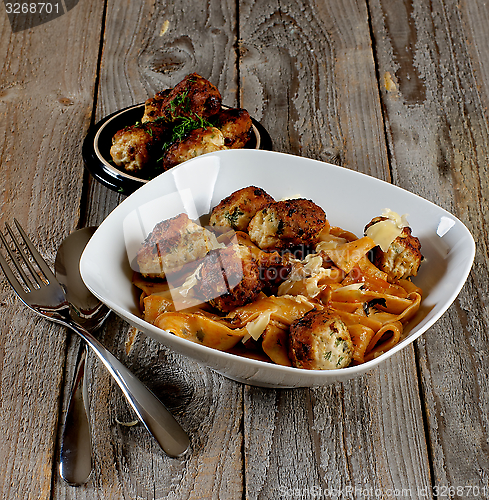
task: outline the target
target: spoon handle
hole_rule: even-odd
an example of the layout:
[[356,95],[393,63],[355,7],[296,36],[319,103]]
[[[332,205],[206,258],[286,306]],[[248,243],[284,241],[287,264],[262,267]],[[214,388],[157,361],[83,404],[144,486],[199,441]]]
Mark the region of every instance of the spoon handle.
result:
[[157,441],[166,454],[172,457],[182,456],[188,449],[190,445],[189,437],[168,410],[150,390],[143,384],[113,355],[94,337],[85,329],[69,317],[64,324],[81,336],[103,363],[119,386],[140,420]]
[[84,374],[88,345],[83,341],[79,349],[69,403],[63,426],[60,455],[60,475],[65,482],[72,486],[79,486],[86,483],[91,475],[92,467],[92,448],[90,426],[88,414],[85,379]]

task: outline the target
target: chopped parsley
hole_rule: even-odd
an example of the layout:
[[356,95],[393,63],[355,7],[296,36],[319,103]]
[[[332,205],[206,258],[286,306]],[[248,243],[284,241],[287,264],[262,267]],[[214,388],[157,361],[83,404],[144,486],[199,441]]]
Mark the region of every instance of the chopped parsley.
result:
[[225,216],[224,217],[230,224],[233,229],[237,228],[238,218],[244,215],[244,214],[238,207],[234,207],[236,208],[231,212],[226,212]]
[[[168,133],[165,139],[155,147],[155,160],[147,171],[145,177],[149,179],[155,177],[161,172],[163,159],[166,152],[170,146],[183,140],[194,130],[203,128],[204,129],[215,126],[213,123],[200,116],[191,110],[191,101],[189,95],[189,89],[187,89],[174,97],[165,108],[162,115],[151,121],[152,124],[162,123],[169,124]],[[154,133],[152,129],[146,128],[148,122],[144,123],[139,121],[135,123],[135,127],[140,128],[145,128],[145,132],[152,138]],[[191,83],[194,80],[187,80]]]
[[176,110],[180,107],[182,111],[186,113],[190,112],[190,100],[188,97],[188,89],[183,92],[175,97],[169,104],[169,113],[172,120],[179,118],[179,116],[175,116]]

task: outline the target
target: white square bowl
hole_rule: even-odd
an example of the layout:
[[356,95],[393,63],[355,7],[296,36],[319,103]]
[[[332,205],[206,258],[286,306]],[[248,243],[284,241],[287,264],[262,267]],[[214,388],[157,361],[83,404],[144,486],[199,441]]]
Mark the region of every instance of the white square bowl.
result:
[[[231,379],[252,385],[271,387],[312,387],[349,379],[363,374],[410,344],[436,322],[456,298],[469,274],[475,254],[474,240],[464,224],[448,212],[423,198],[381,180],[344,168],[314,160],[286,154],[259,150],[228,150],[209,154],[190,160],[150,181],[122,202],[102,223],[90,240],[81,258],[80,269],[83,280],[94,295],[129,323],[170,348],[194,359]],[[276,199],[298,196],[310,199],[324,209],[331,224],[343,228],[361,236],[365,225],[387,207],[400,214],[406,214],[414,235],[420,239],[425,259],[414,282],[423,289],[423,302],[417,317],[408,326],[406,338],[388,352],[365,364],[332,370],[305,370],[249,359],[209,348],[178,337],[144,321],[139,310],[137,294],[131,282],[132,271],[130,264],[143,240],[158,222],[186,211],[192,220],[207,214],[222,199],[236,190],[251,185],[261,187]]]

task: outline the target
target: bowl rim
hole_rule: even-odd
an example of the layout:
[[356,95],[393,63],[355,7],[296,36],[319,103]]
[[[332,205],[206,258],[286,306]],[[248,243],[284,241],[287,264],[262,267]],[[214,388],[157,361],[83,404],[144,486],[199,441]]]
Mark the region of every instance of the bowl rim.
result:
[[[289,375],[302,372],[305,377],[322,385],[332,382],[344,380],[366,373],[414,341],[435,324],[451,305],[459,293],[466,281],[472,267],[475,254],[475,242],[468,228],[454,215],[432,202],[400,187],[369,175],[343,167],[312,159],[284,153],[250,149],[252,150],[229,150],[206,154],[188,161],[172,169],[187,168],[191,162],[203,161],[206,157],[244,154],[252,157],[262,155],[274,155],[279,161],[288,157],[296,158],[300,162],[311,162],[310,164],[320,164],[326,168],[338,169],[348,176],[353,175],[361,181],[362,177],[378,185],[386,185],[396,193],[404,192],[428,205],[433,207],[437,213],[446,215],[454,220],[467,238],[466,256],[463,269],[460,274],[461,277],[447,299],[442,303],[436,314],[425,323],[416,331],[412,331],[395,346],[378,357],[363,364],[339,369],[327,370],[309,370],[298,368],[278,365],[248,358],[242,358],[231,353],[220,351],[193,342],[189,349],[194,350],[204,355],[210,353],[220,359],[238,359],[250,366],[258,368],[265,366],[277,374],[281,373]],[[171,349],[175,349],[172,344],[188,347],[190,341],[172,335],[171,345],[165,341],[165,337],[171,334],[152,325],[107,297],[101,297],[97,290],[93,289],[90,283],[86,283],[93,293],[103,300],[112,309],[127,321],[152,333],[154,338],[160,337],[160,342]],[[121,203],[101,224],[102,229],[108,218],[120,217],[131,203],[130,197]],[[138,197],[150,190],[148,183],[139,190]],[[281,385],[276,387],[298,387],[313,386],[313,384],[301,385]],[[263,385],[271,387],[267,384],[260,384],[253,380],[244,382],[253,385]],[[243,380],[236,378],[224,373],[226,377],[243,382]],[[161,182],[161,178],[157,178],[150,181],[156,183]],[[161,339],[162,331],[165,335]],[[216,371],[220,370],[210,367]],[[82,255],[82,264],[84,259]]]
[[[97,122],[88,132],[83,143],[82,150],[82,154],[85,166],[96,179],[107,187],[111,189],[129,194],[138,188],[148,183],[151,179],[145,179],[126,172],[116,167],[110,163],[102,153],[99,145],[100,137],[111,124],[123,115],[131,112],[139,108],[144,108],[146,102],[142,102],[125,107],[114,112],[106,116]],[[252,128],[255,140],[255,146],[252,148],[242,148],[245,149],[260,149],[273,150],[273,145],[270,136],[265,128],[256,120],[252,117]],[[231,106],[221,105],[225,109],[233,109]]]

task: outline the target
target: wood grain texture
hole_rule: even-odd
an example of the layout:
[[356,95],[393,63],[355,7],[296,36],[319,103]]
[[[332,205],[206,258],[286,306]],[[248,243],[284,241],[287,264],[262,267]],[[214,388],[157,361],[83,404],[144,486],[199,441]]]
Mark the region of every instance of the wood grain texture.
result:
[[[11,222],[14,216],[21,222],[49,263],[53,263],[58,243],[78,224],[79,204],[83,183],[83,169],[79,153],[80,139],[86,132],[93,99],[93,87],[99,43],[97,27],[101,21],[102,7],[85,3],[78,10],[77,17],[65,16],[37,28],[12,34],[6,16],[0,17],[0,117],[0,160],[1,164],[0,217],[2,222]],[[66,335],[62,328],[37,317],[14,298],[11,289],[2,280],[0,305],[1,414],[0,455],[3,459],[0,474],[0,495],[4,498],[51,498],[51,489],[60,397],[62,386],[66,344]],[[95,37],[87,35],[95,31]]]
[[416,2],[414,7],[405,2],[371,1],[370,8],[382,92],[383,105],[385,109],[389,149],[396,183],[431,200],[456,214],[469,228],[477,243],[477,252],[472,273],[461,294],[445,316],[421,338],[417,345],[432,462],[434,485],[488,488],[489,447],[487,442],[489,387],[487,378],[488,360],[484,354],[488,351],[487,321],[488,289],[486,284],[488,264],[487,237],[488,218],[487,151],[489,138],[487,109],[488,99],[486,76],[488,58],[479,48],[489,42],[487,31],[482,27],[488,16],[487,8],[477,2]]
[[278,2],[247,0],[240,3],[240,50],[241,56],[240,69],[243,104],[270,130],[276,150],[324,160],[373,175],[384,180],[389,179],[382,118],[365,1],[304,2],[300,1]]
[[[330,161],[386,180],[390,178],[374,56],[372,51],[366,3],[362,2],[275,3],[255,1],[242,3],[240,32],[242,57],[240,69],[244,107],[252,108],[271,132],[276,149]],[[413,349],[408,350],[367,377],[341,385],[322,389],[272,392],[252,388],[245,390],[245,453],[247,498],[283,498],[310,494],[315,491],[333,492],[345,498],[355,498],[355,489],[370,488],[384,492],[396,489],[414,492],[430,486],[430,475],[420,402],[417,397],[417,378]],[[409,410],[399,412],[401,401],[409,401]]]
[[[489,488],[488,299],[488,146],[489,62],[487,52],[489,11],[483,0],[301,0],[179,1],[83,0],[68,14],[39,27],[12,35],[6,16],[0,18],[0,222],[18,218],[51,264],[60,240],[79,225],[97,225],[125,198],[96,182],[83,171],[80,145],[89,125],[115,110],[143,100],[195,71],[219,86],[226,104],[243,106],[270,131],[276,150],[332,162],[389,181],[424,196],[456,214],[470,228],[477,242],[476,261],[462,293],[442,319],[415,343],[361,378],[315,389],[275,390],[241,385],[175,353],[112,315],[97,336],[167,405],[191,436],[193,450],[181,460],[169,459],[136,420],[116,385],[93,355],[88,360],[95,471],[83,488],[66,487],[57,474],[60,422],[65,411],[78,340],[25,310],[4,282],[0,281],[0,457],[0,498],[79,499],[164,499],[433,498],[436,485]],[[464,498],[478,497],[464,489]]]
[[[91,413],[96,467],[91,482],[78,490],[68,490],[60,480],[55,478],[55,493],[61,497],[74,498],[85,495],[89,498],[139,498],[152,499],[175,498],[242,498],[242,386],[228,380],[196,363],[168,351],[160,344],[139,333],[129,355],[125,351],[126,340],[132,333],[127,324],[113,317],[101,333],[103,342],[166,404],[192,438],[192,452],[183,460],[171,459],[164,454],[141,425],[125,426],[123,422],[132,422],[134,418],[118,388],[98,363],[91,363]],[[199,6],[190,1],[172,5],[159,2],[114,2],[107,2],[104,49],[101,63],[96,120],[120,108],[144,100],[158,91],[173,86],[187,74],[195,71],[209,79],[223,91],[223,101],[235,105],[237,97],[235,34],[235,3],[212,1]],[[91,182],[85,216],[87,224],[99,224],[124,197]]]

